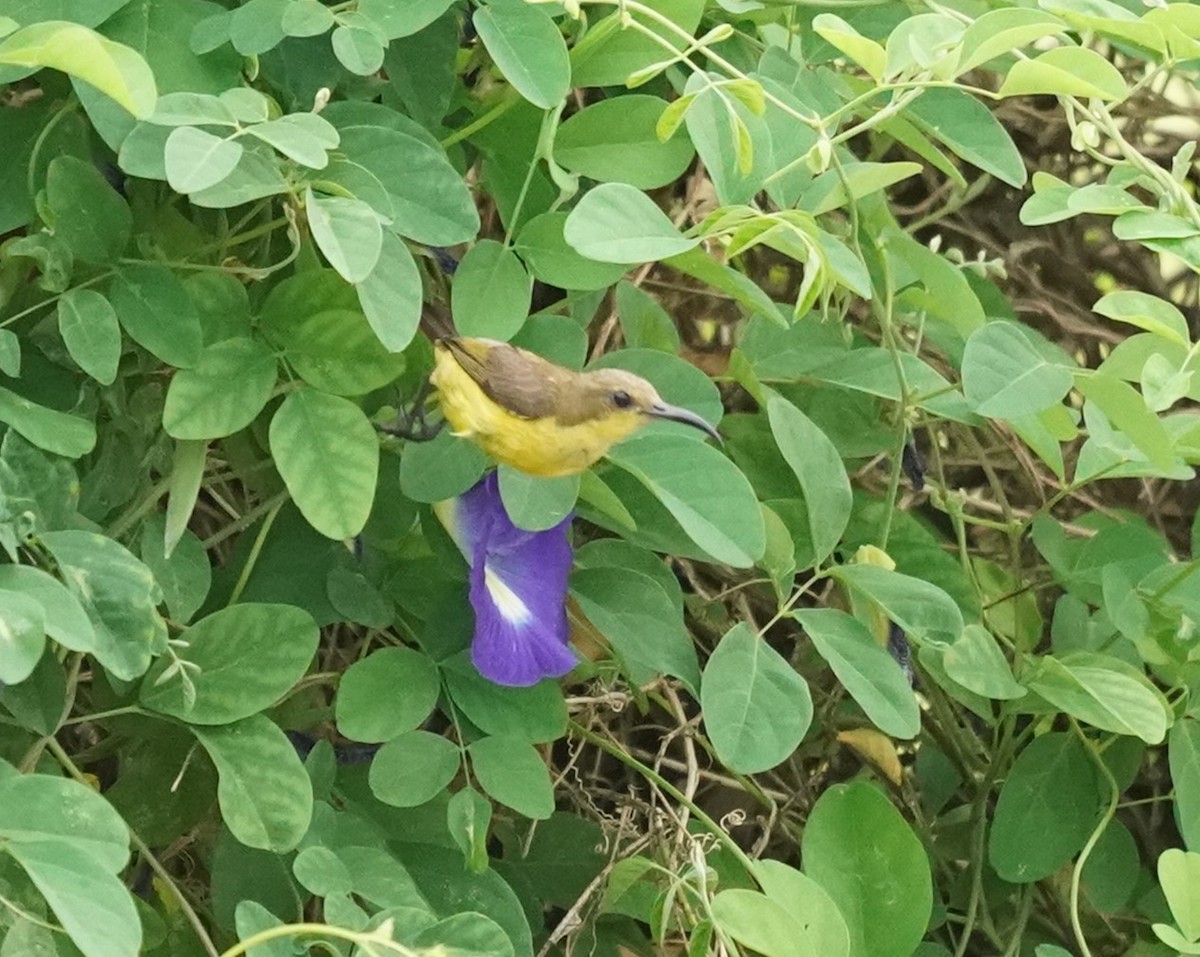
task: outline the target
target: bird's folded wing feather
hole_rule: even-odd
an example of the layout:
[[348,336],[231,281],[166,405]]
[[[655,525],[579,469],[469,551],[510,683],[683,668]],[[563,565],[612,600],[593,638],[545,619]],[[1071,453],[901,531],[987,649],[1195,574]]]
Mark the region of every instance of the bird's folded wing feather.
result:
[[518,348],[498,343],[492,344],[459,339],[444,339],[440,341],[449,349],[461,368],[476,382],[487,396],[513,414],[526,419],[537,419],[553,415],[557,390],[551,374],[553,367],[545,361]]

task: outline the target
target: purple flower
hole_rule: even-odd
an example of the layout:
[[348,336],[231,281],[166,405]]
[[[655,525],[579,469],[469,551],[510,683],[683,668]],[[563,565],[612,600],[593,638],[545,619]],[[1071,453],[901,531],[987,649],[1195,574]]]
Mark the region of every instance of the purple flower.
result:
[[568,577],[572,561],[572,549],[568,537],[571,515],[550,529],[533,533],[514,526],[500,497],[497,473],[493,471],[460,497],[436,504],[435,511],[470,565],[470,601],[476,617],[472,645],[472,661],[483,676],[503,686],[529,686],[546,677],[558,677],[572,670],[578,659],[570,648],[566,606]]

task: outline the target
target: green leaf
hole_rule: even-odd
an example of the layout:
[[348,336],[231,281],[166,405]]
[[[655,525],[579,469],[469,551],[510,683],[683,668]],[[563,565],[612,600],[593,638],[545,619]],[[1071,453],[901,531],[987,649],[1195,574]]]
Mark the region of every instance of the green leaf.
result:
[[633,683],[641,685],[662,673],[675,675],[693,690],[700,685],[700,671],[692,641],[670,596],[660,583],[641,571],[629,567],[580,568],[571,578],[572,594],[589,620],[611,644],[626,665]]
[[60,297],[57,308],[59,329],[69,353],[83,371],[104,385],[110,385],[115,381],[121,350],[121,335],[116,313],[106,297],[92,289],[70,289]]
[[84,262],[105,265],[112,263],[121,255],[129,241],[132,229],[132,214],[128,204],[108,183],[101,172],[92,164],[73,156],[60,156],[51,161],[46,173],[46,200],[55,235],[64,241],[76,259]]
[[1177,720],[1170,730],[1168,740],[1169,770],[1175,793],[1174,809],[1180,832],[1187,847],[1194,850],[1200,848],[1200,721],[1195,716],[1185,715]]
[[939,12],[917,14],[901,21],[889,35],[886,44],[886,55],[885,77],[894,78],[920,70],[929,70],[936,78],[951,76],[959,42],[965,27],[959,19]]
[[170,134],[170,128],[143,121],[136,124],[121,142],[117,159],[120,169],[131,176],[166,181],[166,175],[164,154],[166,141]]
[[338,146],[340,142],[340,135],[335,127],[318,114],[304,112],[289,114],[247,127],[247,133],[268,144],[287,157],[312,169],[323,170],[329,165],[328,151]]
[[852,26],[840,17],[829,13],[821,13],[813,19],[813,30],[827,42],[860,66],[876,81],[880,81],[884,73],[886,62],[886,53],[878,43],[862,35]]
[[31,443],[47,451],[73,459],[85,455],[94,448],[96,441],[96,430],[92,422],[74,415],[64,413],[38,405],[0,386],[0,421],[8,425]]
[[341,197],[316,197],[310,188],[306,192],[305,208],[314,239],[330,264],[348,283],[358,283],[369,277],[380,258],[383,230],[379,218],[370,206],[360,200]]
[[404,369],[404,357],[388,352],[357,305],[355,289],[344,282],[333,270],[317,269],[299,273],[283,281],[272,290],[262,307],[260,329],[277,348],[282,349],[286,360],[306,382],[318,389],[340,395],[361,395],[394,381]]
[[684,118],[687,131],[712,182],[719,202],[728,205],[751,204],[774,168],[771,133],[765,118],[753,112],[724,87],[725,80],[717,73],[692,73],[683,95],[695,97]]
[[195,206],[220,209],[233,207],[270,196],[286,193],[290,188],[282,173],[278,162],[271,151],[251,142],[243,146],[243,151],[238,163],[228,175],[216,184],[189,194],[189,201]]
[[302,514],[321,533],[332,539],[344,539],[359,533],[366,524],[374,499],[379,463],[378,439],[370,422],[360,408],[348,400],[311,389],[291,392],[272,419],[269,432],[271,451],[279,471]]
[[38,664],[44,650],[46,633],[45,612],[41,604],[35,597],[16,591],[0,589],[0,682],[9,685],[18,684],[28,678]]
[[146,62],[134,50],[112,41],[81,25],[52,20],[32,24],[12,33],[0,43],[0,63],[32,69],[51,67],[87,82],[115,101],[136,117],[144,118],[152,114],[157,97],[154,76]]
[[413,938],[413,946],[428,952],[462,953],[476,955],[480,957],[511,957],[514,953],[514,946],[504,929],[489,917],[478,913],[467,911],[450,916],[423,930]]
[[35,600],[41,605],[46,633],[53,639],[72,651],[94,652],[97,646],[97,634],[82,605],[64,585],[44,571],[27,565],[0,565],[0,589],[21,594]]
[[598,101],[575,113],[558,128],[554,143],[554,159],[570,172],[602,182],[620,182],[641,189],[653,189],[674,181],[684,173],[696,152],[687,135],[673,135],[663,143],[657,132],[658,120],[669,104],[658,97],[638,94],[631,94]]
[[14,430],[8,430],[0,447],[0,497],[9,521],[17,519],[19,533],[37,535],[40,531],[71,527],[78,521],[79,483],[75,467],[65,459],[47,454],[26,440]]
[[918,640],[952,641],[960,635],[963,628],[962,614],[956,603],[944,590],[929,582],[876,565],[856,564],[840,566],[832,570],[832,574],[851,588],[864,594],[881,608],[885,615]]
[[207,456],[207,444],[201,441],[177,441],[175,445],[169,482],[169,492],[166,513],[163,550],[165,556],[170,557],[183,535],[197,500],[205,469]]
[[390,233],[383,233],[379,257],[370,273],[355,286],[359,303],[373,332],[388,352],[400,352],[408,346],[417,330],[423,306],[421,280],[415,261],[403,240]]
[[157,610],[161,595],[150,570],[117,541],[94,532],[72,530],[45,532],[40,539],[56,560],[60,574],[89,617],[95,631],[95,657],[115,676],[124,680],[138,678],[149,667],[152,655],[163,653],[166,637],[166,626]]
[[284,854],[296,847],[308,829],[314,807],[311,783],[294,747],[278,726],[263,715],[254,715],[233,724],[212,727],[190,726],[192,731],[216,766],[219,775],[218,798],[224,821],[237,840],[250,847]]
[[265,406],[276,384],[277,362],[271,351],[258,342],[243,338],[230,338],[210,346],[201,353],[195,366],[176,373],[169,386],[163,413],[163,428],[174,438],[186,440],[219,438],[234,434],[250,424]]
[[437,702],[440,686],[437,668],[428,656],[408,647],[381,648],[351,665],[342,675],[336,698],[336,720],[339,732],[349,739],[362,742],[384,742],[420,726],[429,716]]
[[385,51],[384,44],[373,30],[367,29],[357,24],[341,24],[333,32],[331,38],[333,50],[338,59],[347,70],[359,76],[370,76],[379,71],[383,64]]
[[798,479],[805,500],[809,530],[814,551],[812,564],[823,562],[836,547],[849,520],[852,502],[852,495],[847,473],[837,449],[820,428],[794,405],[777,394],[772,394],[767,403],[767,413],[772,433],[781,452]]
[[920,731],[920,712],[913,690],[899,665],[861,622],[838,609],[808,609],[792,612],[811,639],[815,648],[831,667],[838,679],[875,725],[890,736],[906,739],[914,738]]
[[596,261],[625,264],[659,260],[682,253],[696,246],[700,240],[683,237],[658,206],[642,191],[623,183],[604,183],[589,191],[568,215],[564,225],[564,238],[580,255]]
[[580,479],[578,475],[574,475],[551,478],[541,478],[523,473],[501,464],[498,469],[500,494],[506,512],[513,523],[519,528],[531,531],[539,531],[550,528],[560,523],[574,508],[579,493]]
[[489,801],[469,786],[455,793],[447,805],[447,823],[451,836],[462,851],[468,867],[474,872],[481,873],[488,868],[487,838],[493,810]]
[[432,441],[418,443],[410,443],[405,447],[400,464],[400,486],[405,496],[417,502],[432,503],[452,498],[465,492],[477,482],[490,463],[485,453],[471,441],[454,435],[448,430],[442,430]]
[[483,44],[503,75],[524,98],[542,109],[552,109],[565,97],[571,86],[571,69],[566,44],[556,24],[542,8],[520,2],[495,2],[476,10],[473,22]]
[[569,214],[558,212],[550,212],[533,217],[521,228],[514,247],[535,278],[547,284],[570,290],[590,291],[607,288],[621,278],[627,270],[624,265],[597,262],[581,255],[564,239],[564,230]]
[[987,11],[966,28],[962,36],[960,57],[957,69],[959,75],[984,64],[1016,48],[1023,47],[1043,37],[1061,33],[1066,25],[1058,18],[1038,10],[1017,7]]
[[643,4],[679,29],[639,12],[627,11],[637,27],[623,28],[621,11],[615,12],[595,23],[582,40],[574,45],[571,54],[572,84],[579,87],[624,85],[631,75],[672,56],[670,48],[682,53],[687,45],[680,34],[695,34],[705,7],[704,0],[646,0]]
[[498,802],[529,818],[540,820],[550,817],[554,809],[554,793],[548,767],[539,752],[530,745],[518,739],[499,736],[489,736],[472,742],[467,749],[470,756],[472,771],[482,790]]
[[380,802],[396,807],[415,807],[429,801],[445,788],[460,770],[461,757],[459,749],[454,743],[443,737],[424,730],[413,730],[397,736],[380,748],[371,763],[369,777],[371,791]]
[[553,741],[564,735],[567,725],[567,709],[558,681],[546,679],[530,687],[507,687],[498,685],[482,677],[471,662],[468,652],[463,652],[439,663],[449,696],[471,723],[486,733],[512,738],[535,744]]
[[923,171],[921,165],[913,162],[890,162],[886,163],[866,162],[858,163],[843,163],[841,170],[829,170],[817,177],[804,192],[798,206],[815,216],[837,209],[851,202],[879,192]]
[[884,794],[864,779],[850,783],[835,785],[824,792],[811,811],[803,833],[802,856],[807,874],[829,893],[845,918],[850,933],[852,954],[870,954],[874,957],[909,957],[925,933],[932,910],[930,862],[920,841]]
[[0,835],[9,849],[27,843],[40,846],[69,846],[107,871],[114,872],[124,868],[129,858],[128,828],[109,802],[93,790],[70,779],[37,774],[9,774],[0,781]]
[[146,708],[176,717],[193,725],[228,725],[268,708],[294,687],[310,666],[318,643],[318,628],[310,615],[298,607],[280,604],[244,604],[230,606],[204,618],[183,633],[187,645],[177,652],[178,659],[189,664],[181,672],[169,657],[160,659],[144,678],[138,699]]
[[226,92],[233,95],[229,98],[198,92],[177,92],[165,94],[158,99],[155,110],[148,122],[170,126],[197,125],[218,125],[236,127],[239,117],[231,107],[231,100],[248,91],[240,89]]
[[6,849],[24,869],[43,896],[74,944],[88,957],[128,957],[139,952],[142,938],[142,925],[131,895],[120,880],[105,867],[74,844],[63,841],[29,842],[12,843]]
[[988,859],[994,869],[1006,881],[1019,884],[1031,883],[1051,875],[1081,849],[1093,829],[1100,810],[1100,789],[1095,764],[1079,740],[1069,733],[1050,733],[1034,739],[1016,758],[1001,789],[989,838]]
[[[1076,375],[1075,385],[1088,401],[1100,409],[1111,424],[1158,468],[1169,471],[1176,461],[1174,442],[1159,418],[1149,409],[1143,396],[1121,379],[1101,373]],[[1095,432],[1095,428],[1089,423],[1090,431]]]
[[200,191],[216,185],[230,175],[237,166],[243,154],[243,146],[234,140],[216,136],[204,130],[189,126],[181,126],[172,131],[165,142],[164,165],[168,183],[177,191],[186,194]]
[[1169,848],[1159,856],[1157,867],[1158,878],[1172,914],[1180,930],[1189,941],[1200,941],[1200,853],[1183,851],[1176,848]]
[[[247,940],[259,933],[283,926],[283,922],[256,900],[245,899],[238,902],[235,909],[235,925],[240,940]],[[285,938],[273,938],[246,950],[255,957],[292,957],[291,943]],[[300,852],[296,860],[313,851],[324,851],[336,861],[336,856],[324,848],[312,847]]]
[[995,418],[1016,418],[1037,413],[1060,402],[1073,385],[1071,368],[1049,362],[1034,346],[1018,325],[1003,320],[988,323],[970,336],[963,356],[962,371],[965,394],[979,415]]
[[1171,950],[1180,955],[1189,955],[1200,954],[1200,942],[1190,941],[1171,925],[1159,923],[1153,923],[1152,929],[1157,937]]
[[458,264],[451,289],[451,305],[456,329],[462,335],[507,341],[519,331],[529,313],[532,290],[532,283],[521,262],[511,250],[497,242],[485,239],[473,246]]
[[322,896],[351,893],[354,885],[353,879],[346,865],[332,849],[319,845],[313,845],[300,850],[293,863],[293,870],[300,883],[313,893]]
[[1171,214],[1141,209],[1133,209],[1119,215],[1112,225],[1114,238],[1125,240],[1158,239],[1185,239],[1200,235],[1200,227],[1181,217]]
[[[334,107],[351,107],[358,104],[330,104],[324,115],[339,128],[341,136],[339,151],[350,161],[358,164],[375,176],[385,189],[394,209],[393,231],[412,240],[430,245],[445,246],[474,239],[480,228],[479,218],[472,198],[462,178],[450,163],[444,151],[423,128],[397,113],[385,109],[386,117],[346,117]],[[375,122],[381,125],[359,125]]]
[[701,687],[701,702],[706,730],[719,757],[732,770],[745,774],[757,773],[774,767],[786,760],[800,744],[812,721],[813,709],[807,685],[787,661],[744,623],[739,623],[724,635],[705,667]]
[[0,690],[0,703],[17,721],[22,727],[42,735],[53,735],[61,725],[66,706],[67,680],[63,667],[54,655],[44,654],[32,673],[20,685],[9,685]]
[[992,699],[1008,700],[1024,696],[1025,688],[1014,679],[1008,662],[995,639],[987,629],[977,624],[968,624],[958,639],[947,648],[943,658],[943,664],[948,675],[963,686],[976,693]]
[[452,0],[391,0],[359,0],[358,11],[379,25],[390,39],[409,36],[418,32],[431,24],[445,13],[452,4]]
[[256,56],[272,49],[283,40],[282,13],[289,0],[249,0],[234,11],[229,22],[229,38],[237,52],[245,56]]
[[651,349],[673,355],[678,352],[680,344],[679,333],[672,318],[655,299],[630,282],[622,280],[616,287],[615,299],[624,339],[631,349]]
[[110,299],[122,326],[132,339],[163,361],[178,368],[188,368],[198,361],[203,344],[199,317],[178,277],[166,267],[155,264],[130,264],[122,266],[111,286]]
[[907,108],[907,113],[921,128],[944,144],[958,156],[1017,189],[1024,186],[1028,175],[1021,155],[1009,134],[988,108],[965,91],[953,88],[933,88],[927,90]]
[[1120,663],[1103,655],[1088,653],[1076,653],[1061,659],[1049,654],[1039,660],[1036,669],[1025,679],[1028,687],[1059,709],[1088,724],[1119,734],[1135,735],[1152,745],[1161,743],[1166,735],[1169,715],[1157,693],[1143,676],[1138,678],[1117,667]]
[[685,436],[644,434],[625,441],[609,452],[609,459],[636,478],[661,501],[696,544],[716,560],[737,567],[751,567],[765,550],[765,531],[761,512],[748,480],[730,461],[710,446]]
[[140,557],[151,571],[163,593],[165,602],[173,619],[180,623],[188,622],[203,604],[208,595],[212,580],[212,569],[203,545],[193,533],[185,529],[168,556],[165,552],[166,538],[166,516],[161,514],[151,515],[143,524],[140,537]]
[[798,957],[818,953],[808,930],[787,908],[763,894],[748,889],[734,888],[721,891],[713,898],[711,906],[713,918],[719,928],[747,948],[766,957]]
[[810,877],[780,861],[767,859],[755,860],[752,873],[768,898],[781,905],[803,926],[806,938],[812,942],[812,953],[827,957],[850,957],[850,938],[846,922],[834,901],[822,887]]
[[778,308],[762,289],[745,275],[722,262],[716,260],[702,248],[697,248],[663,261],[667,265],[703,282],[728,295],[754,313],[765,316],[780,325],[785,325]]
[[1190,336],[1186,319],[1176,306],[1161,298],[1137,291],[1124,290],[1106,294],[1093,307],[1094,311],[1108,318],[1138,327],[1184,347],[1190,347]]
[[1129,904],[1141,875],[1140,851],[1132,833],[1120,820],[1113,820],[1108,823],[1084,865],[1081,875],[1081,884],[1089,900],[1098,911],[1109,913],[1119,913]]
[[1081,47],[1061,46],[1043,53],[1032,59],[1019,61],[1010,69],[999,91],[1000,97],[1040,94],[1088,97],[1112,102],[1123,100],[1128,94],[1128,88],[1119,71],[1105,58],[1093,50]]

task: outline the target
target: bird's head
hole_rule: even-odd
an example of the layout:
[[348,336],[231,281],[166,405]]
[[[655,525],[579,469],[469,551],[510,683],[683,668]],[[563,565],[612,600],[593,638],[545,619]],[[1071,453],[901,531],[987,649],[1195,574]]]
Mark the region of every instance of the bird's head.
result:
[[651,419],[661,419],[680,422],[701,430],[720,442],[721,438],[713,426],[697,414],[687,409],[664,402],[653,385],[642,377],[620,369],[602,369],[583,373],[578,380],[579,387],[577,408],[571,410],[571,417],[579,421],[603,421],[618,438],[628,435]]

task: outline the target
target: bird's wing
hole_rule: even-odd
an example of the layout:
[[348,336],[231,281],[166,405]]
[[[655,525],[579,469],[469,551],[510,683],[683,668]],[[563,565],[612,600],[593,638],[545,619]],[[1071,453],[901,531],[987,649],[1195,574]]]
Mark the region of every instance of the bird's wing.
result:
[[514,415],[529,419],[543,418],[554,414],[556,386],[553,365],[529,352],[507,344],[487,341],[453,338],[441,340],[461,367],[480,387],[487,396]]

